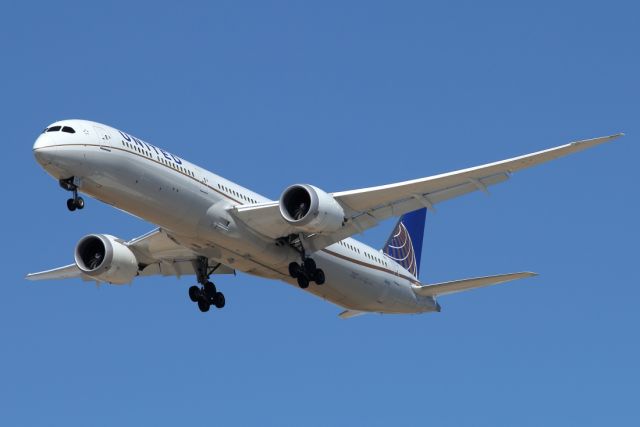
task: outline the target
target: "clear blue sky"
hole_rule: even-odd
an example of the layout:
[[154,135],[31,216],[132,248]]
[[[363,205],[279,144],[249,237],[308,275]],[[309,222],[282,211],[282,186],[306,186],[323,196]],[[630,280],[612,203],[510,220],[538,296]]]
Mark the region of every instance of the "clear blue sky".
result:
[[[640,425],[637,403],[640,378],[638,240],[638,144],[640,11],[633,2],[422,2],[99,2],[22,2],[5,3],[0,19],[3,144],[3,282],[0,288],[0,425],[253,425],[437,425],[441,426]],[[427,219],[421,280],[434,281],[523,270],[539,271],[539,278],[441,298],[442,313],[416,316],[366,316],[346,321],[337,318],[340,309],[286,285],[243,275],[217,279],[229,302],[224,310],[202,315],[186,297],[192,278],[143,278],[130,287],[97,287],[79,281],[27,283],[23,274],[69,263],[76,240],[88,233],[103,232],[130,239],[154,226],[89,199],[85,211],[70,214],[65,207],[66,194],[34,161],[30,148],[42,127],[63,118],[84,118],[111,124],[275,199],[288,184],[306,182],[334,191],[415,178],[518,155],[575,140],[624,131],[628,135],[617,142],[515,175],[488,197],[477,193],[444,204]],[[386,223],[359,238],[381,247],[392,224]]]

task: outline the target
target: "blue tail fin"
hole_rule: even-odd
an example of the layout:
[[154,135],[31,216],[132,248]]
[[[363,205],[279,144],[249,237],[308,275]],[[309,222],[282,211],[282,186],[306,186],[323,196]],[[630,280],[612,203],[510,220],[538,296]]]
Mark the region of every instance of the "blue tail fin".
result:
[[426,217],[426,207],[406,214],[401,217],[395,227],[388,239],[383,249],[383,253],[406,269],[418,279]]

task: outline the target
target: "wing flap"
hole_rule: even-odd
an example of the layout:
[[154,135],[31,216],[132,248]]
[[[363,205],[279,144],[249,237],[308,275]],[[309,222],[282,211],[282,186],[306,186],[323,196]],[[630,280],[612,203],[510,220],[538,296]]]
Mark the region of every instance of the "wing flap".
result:
[[367,314],[367,312],[356,310],[346,310],[337,315],[342,319],[347,319]]
[[133,239],[125,243],[134,253],[139,262],[143,264],[152,264],[164,260],[194,259],[197,256],[194,251],[181,245],[170,236],[162,228],[158,228],[139,237]]
[[530,277],[537,276],[537,273],[529,272],[520,272],[518,273],[513,273],[490,276],[464,279],[416,287],[413,288],[418,295],[425,296],[437,296],[450,294],[469,290],[503,283],[511,281]]
[[[139,274],[139,276],[151,276],[155,275],[170,276],[174,276],[179,277],[185,275],[191,275],[195,274],[194,268],[191,260],[166,260],[147,265]],[[220,265],[212,274],[216,275],[227,274],[235,274],[235,270],[225,265]]]

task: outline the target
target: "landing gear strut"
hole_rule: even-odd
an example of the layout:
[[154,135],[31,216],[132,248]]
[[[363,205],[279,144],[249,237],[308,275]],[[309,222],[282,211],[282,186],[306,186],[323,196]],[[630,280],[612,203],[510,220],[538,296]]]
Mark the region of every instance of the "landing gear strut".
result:
[[291,277],[296,279],[300,288],[305,289],[309,286],[309,283],[313,281],[318,285],[321,285],[325,283],[325,275],[322,269],[317,268],[316,263],[312,258],[306,257],[304,249],[301,249],[302,263],[292,262],[289,265],[289,273]]
[[188,291],[191,301],[196,302],[201,312],[208,312],[212,304],[213,305],[221,310],[225,305],[225,298],[223,293],[217,291],[215,284],[209,280],[210,275],[221,265],[218,264],[212,268],[209,267],[208,258],[204,257],[198,257],[196,260],[192,261],[198,282],[201,286],[191,286]]
[[73,193],[73,197],[67,200],[67,207],[69,211],[73,211],[83,209],[85,204],[83,198],[78,196],[78,188],[74,181],[74,177],[59,180],[59,183],[62,188]]

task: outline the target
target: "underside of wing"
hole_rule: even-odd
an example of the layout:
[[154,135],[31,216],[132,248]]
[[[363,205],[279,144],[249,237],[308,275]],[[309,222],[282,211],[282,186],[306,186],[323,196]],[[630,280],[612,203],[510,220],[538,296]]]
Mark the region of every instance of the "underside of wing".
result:
[[233,214],[244,222],[248,227],[262,235],[272,239],[275,239],[295,233],[295,229],[288,223],[284,219],[280,213],[278,201],[253,205],[241,205],[233,208]]
[[[332,193],[331,197],[344,209],[344,223],[339,229],[328,232],[302,233],[306,250],[313,252],[377,225],[380,221],[426,207],[433,210],[437,203],[475,191],[487,191],[488,187],[506,181],[512,173],[605,143],[623,135],[621,133],[603,137],[575,142],[549,149],[492,163],[419,179],[368,188]],[[235,207],[232,213],[258,234],[274,239],[300,232],[284,220],[280,212],[278,201],[263,204]]]
[[608,136],[574,142],[553,148],[492,163],[419,179],[375,187],[336,193],[332,194],[340,203],[356,212],[368,212],[374,207],[391,206],[399,202],[403,199],[413,198],[420,202],[420,207],[428,207],[432,204],[469,192],[479,190],[486,190],[487,186],[506,180],[511,173],[534,166],[608,142],[622,135],[622,133]]
[[[173,276],[191,275],[195,274],[194,261],[199,258],[200,254],[179,243],[175,238],[162,229],[158,228],[144,235],[126,242],[119,241],[129,249],[137,261],[138,269],[136,274],[135,267],[131,277],[136,276],[150,276],[154,275]],[[66,266],[27,275],[26,280],[52,280],[57,279],[80,278],[87,281],[112,281],[99,277],[94,277],[83,273],[75,263]],[[209,259],[209,265],[213,270],[210,274],[235,274],[234,270],[226,265],[218,264],[215,260]]]
[[26,276],[26,279],[31,281],[50,280],[55,280],[73,278],[81,278],[84,280],[93,280],[88,276],[84,275],[78,268],[75,263],[69,265],[44,271],[35,273],[31,273]]
[[[158,228],[140,237],[127,242],[126,245],[133,251],[137,258],[141,267],[140,276],[149,276],[153,275],[174,276],[190,275],[195,274],[193,262],[198,256],[196,252],[179,243],[175,238],[162,229]],[[224,265],[219,265],[213,274],[233,274],[234,270]],[[211,259],[210,263],[213,267],[217,263]]]

